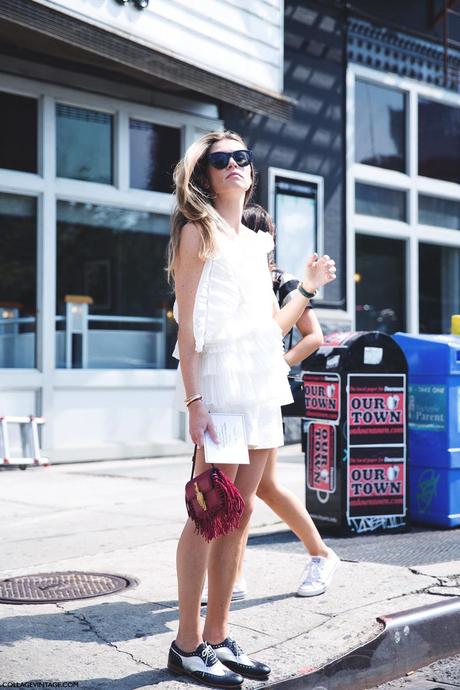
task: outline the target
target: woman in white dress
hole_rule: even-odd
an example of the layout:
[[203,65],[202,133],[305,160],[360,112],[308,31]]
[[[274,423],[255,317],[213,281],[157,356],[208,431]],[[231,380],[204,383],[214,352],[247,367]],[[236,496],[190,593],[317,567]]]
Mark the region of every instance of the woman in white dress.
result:
[[[189,430],[192,441],[198,446],[196,475],[206,469],[202,447],[205,431],[217,442],[210,412],[237,412],[244,415],[250,459],[249,465],[225,465],[220,468],[234,481],[245,501],[245,510],[239,528],[209,544],[195,532],[193,521],[187,520],[178,545],[177,558],[179,605],[179,629],[169,651],[168,668],[174,673],[185,674],[214,687],[239,687],[245,678],[266,679],[271,671],[268,666],[247,656],[228,634],[228,616],[232,591],[246,528],[252,512],[256,493],[270,450],[284,444],[280,406],[292,401],[287,375],[289,368],[283,357],[282,337],[299,318],[317,288],[335,278],[335,263],[327,256],[319,258],[314,254],[307,263],[303,280],[290,302],[280,311],[275,304],[267,257],[274,244],[269,234],[252,232],[241,223],[243,209],[251,194],[254,178],[252,155],[238,134],[228,132],[211,132],[190,146],[175,172],[177,207],[173,217],[168,267],[175,284],[175,314],[179,327],[175,354],[180,360],[180,387],[189,415]],[[207,569],[208,573],[208,606],[203,632],[200,623],[200,600]]]

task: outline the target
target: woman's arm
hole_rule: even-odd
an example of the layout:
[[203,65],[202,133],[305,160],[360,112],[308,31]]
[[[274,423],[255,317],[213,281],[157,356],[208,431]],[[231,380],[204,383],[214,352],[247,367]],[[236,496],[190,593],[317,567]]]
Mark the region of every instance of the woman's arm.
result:
[[287,304],[274,313],[274,317],[281,329],[284,337],[298,321],[301,317],[309,303],[309,300],[303,296],[296,290]]
[[[310,257],[306,267],[304,276],[301,284],[306,291],[312,292],[335,279],[336,275],[335,261],[327,255],[325,255],[319,259],[316,253]],[[305,297],[297,290],[288,303],[273,315],[285,336],[301,317],[309,303],[309,299]]]
[[320,347],[323,342],[323,335],[321,327],[313,309],[306,309],[296,324],[303,337],[299,342],[294,345],[285,355],[286,362],[291,366],[301,363],[305,358],[309,356]]
[[[201,239],[199,230],[193,223],[188,223],[182,228],[177,261],[175,268],[175,289],[179,315],[178,339],[180,363],[186,398],[202,392],[199,389],[199,354],[195,349],[195,341],[193,327],[193,314],[196,294],[204,265],[204,261],[199,258]],[[217,439],[210,415],[207,411],[203,401],[195,401],[189,405],[189,430],[192,441],[202,448],[204,433],[207,429],[212,437],[217,443]]]

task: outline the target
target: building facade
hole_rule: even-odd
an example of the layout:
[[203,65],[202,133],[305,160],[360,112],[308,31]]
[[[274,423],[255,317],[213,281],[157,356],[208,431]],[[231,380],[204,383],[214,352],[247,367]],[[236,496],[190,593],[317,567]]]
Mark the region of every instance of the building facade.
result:
[[338,279],[321,292],[315,306],[325,330],[376,329],[387,331],[447,332],[451,312],[460,312],[460,107],[456,16],[446,16],[436,2],[372,2],[374,16],[366,15],[368,3],[300,0],[216,0],[212,2],[87,0],[4,0],[0,7],[0,317],[0,414],[42,414],[47,420],[42,443],[52,460],[135,456],[177,451],[185,434],[184,420],[172,407],[176,365],[171,355],[175,337],[171,293],[164,270],[172,196],[172,168],[189,143],[205,131],[226,127],[240,132],[254,150],[258,175],[255,199],[270,209],[277,223],[277,264],[297,274],[302,270],[302,257],[312,251],[326,252],[338,260]]
[[[409,1],[404,3],[376,1],[372,2],[285,2],[285,94],[295,102],[289,122],[282,123],[256,113],[246,117],[224,105],[224,117],[236,129],[244,129],[256,153],[260,177],[259,200],[274,212],[278,227],[279,263],[298,274],[298,261],[313,245],[338,259],[338,280],[327,287],[316,305],[325,330],[345,329],[444,333],[450,330],[450,315],[460,311],[460,3]],[[306,210],[309,185],[317,195],[317,216],[311,220]],[[296,216],[297,207],[303,206],[304,229]],[[289,190],[288,178],[297,191]]]

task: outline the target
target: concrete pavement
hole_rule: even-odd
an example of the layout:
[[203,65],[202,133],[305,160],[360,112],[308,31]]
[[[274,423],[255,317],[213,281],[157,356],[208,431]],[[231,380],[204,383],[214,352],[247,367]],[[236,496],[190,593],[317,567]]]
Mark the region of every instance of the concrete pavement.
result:
[[[37,681],[78,682],[78,687],[87,690],[131,690],[135,688],[175,690],[198,686],[184,678],[172,678],[165,669],[167,650],[177,627],[175,548],[185,517],[182,489],[190,471],[188,456],[156,459],[94,462],[29,469],[25,472],[9,470],[0,473],[0,580],[16,575],[74,570],[120,574],[136,580],[137,585],[111,596],[57,604],[25,605],[0,604],[0,683]],[[252,540],[247,551],[245,567],[250,590],[248,599],[231,606],[231,632],[244,649],[272,666],[271,682],[324,664],[377,635],[381,627],[376,616],[435,602],[460,592],[460,547],[451,551],[452,560],[436,563],[436,548],[425,561],[402,566],[353,558],[353,542],[357,555],[365,537],[343,540],[345,557],[327,594],[307,600],[293,596],[306,559],[300,544],[293,550],[278,548],[260,534],[274,535],[287,528],[259,501],[253,520]],[[284,482],[303,499],[304,469],[298,445],[283,448],[279,469]],[[333,539],[333,546],[341,556],[341,540]],[[246,680],[244,687],[253,688],[261,684]],[[391,535],[395,543],[408,535]]]

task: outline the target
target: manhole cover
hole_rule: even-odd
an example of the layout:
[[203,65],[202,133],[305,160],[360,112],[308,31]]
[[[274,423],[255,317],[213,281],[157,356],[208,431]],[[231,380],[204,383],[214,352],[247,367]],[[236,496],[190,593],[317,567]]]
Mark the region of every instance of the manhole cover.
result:
[[95,597],[111,594],[127,588],[131,583],[127,578],[108,574],[77,572],[59,572],[57,573],[43,573],[9,578],[0,582],[0,603],[22,604],[29,603],[37,604],[42,603],[49,603]]

